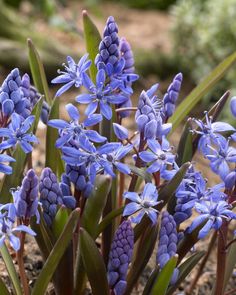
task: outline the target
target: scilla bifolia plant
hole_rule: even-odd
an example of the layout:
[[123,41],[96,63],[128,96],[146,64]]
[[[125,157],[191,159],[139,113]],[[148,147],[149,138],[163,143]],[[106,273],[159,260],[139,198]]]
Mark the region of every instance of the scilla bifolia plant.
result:
[[[169,136],[208,90],[215,84],[236,60],[236,53],[232,54],[204,79],[176,109],[176,104],[181,88],[183,78],[181,73],[176,74],[163,97],[158,92],[158,83],[140,93],[137,107],[132,105],[133,83],[139,78],[135,71],[133,54],[127,39],[118,37],[118,27],[113,17],[108,18],[102,38],[85,11],[83,17],[87,53],[77,62],[68,56],[64,68],[52,82],[61,85],[54,99],[50,98],[42,63],[32,41],[28,41],[30,66],[35,88],[31,85],[28,74],[21,77],[18,69],[14,69],[3,82],[0,91],[0,133],[1,141],[0,170],[4,175],[1,182],[0,231],[0,251],[10,277],[11,285],[6,286],[0,278],[0,294],[35,295],[45,294],[51,280],[56,294],[77,295],[84,294],[89,288],[94,295],[126,295],[131,294],[154,251],[157,264],[143,288],[143,294],[172,294],[202,259],[199,269],[188,292],[191,294],[216,240],[218,249],[216,279],[212,294],[223,295],[236,262],[236,243],[229,230],[236,216],[234,212],[236,189],[236,150],[234,146],[236,131],[231,125],[216,120],[229,96],[227,91],[213,108],[204,114],[202,119],[187,119],[178,147],[172,147],[169,142]],[[34,284],[30,287],[24,265],[25,234],[34,236],[42,254],[44,265]],[[31,153],[38,140],[35,134],[40,116],[47,126],[46,141],[46,164],[39,177],[34,172]],[[220,181],[211,188],[201,172],[197,170],[192,160],[197,150],[207,159],[209,167]],[[73,87],[81,89],[74,101],[65,106],[69,120],[59,119],[59,97]],[[209,236],[210,241],[208,252],[199,251],[197,242]],[[135,130],[128,130],[124,125],[124,118],[134,119]],[[231,112],[236,116],[236,98],[231,99]],[[81,104],[86,106],[84,114],[77,107]],[[13,262],[16,258],[18,267]]]

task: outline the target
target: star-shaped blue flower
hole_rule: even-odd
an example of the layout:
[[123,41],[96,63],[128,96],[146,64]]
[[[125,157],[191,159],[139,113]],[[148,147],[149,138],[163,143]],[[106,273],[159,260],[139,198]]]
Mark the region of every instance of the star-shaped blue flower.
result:
[[152,164],[148,167],[147,172],[152,173],[162,170],[167,165],[171,165],[174,163],[175,159],[175,155],[171,153],[171,150],[167,141],[163,140],[162,144],[155,140],[148,140],[148,147],[149,147],[151,151],[143,151],[139,153],[140,158],[145,162],[147,163],[151,163]]
[[15,147],[17,143],[20,144],[21,147],[25,153],[27,153],[31,152],[33,148],[31,144],[32,143],[38,143],[38,139],[37,138],[32,132],[28,133],[29,130],[34,122],[35,116],[30,116],[23,120],[23,118],[19,115],[15,113],[13,113],[11,117],[11,123],[8,128],[1,128],[0,131],[0,137],[3,137],[4,139],[0,145],[0,150],[4,150],[13,147]]
[[60,88],[56,93],[56,97],[61,95],[74,85],[78,88],[83,84],[83,73],[85,73],[89,68],[91,64],[91,60],[87,60],[89,54],[85,54],[80,60],[77,65],[72,57],[68,56],[67,59],[68,65],[67,67],[64,63],[65,71],[60,71],[59,69],[58,73],[62,75],[60,75],[52,80],[51,82],[55,84],[61,83],[66,84]]
[[153,208],[154,207],[160,203],[162,201],[158,201],[158,193],[156,188],[153,184],[149,183],[147,183],[144,188],[143,192],[139,195],[138,193],[134,192],[128,192],[124,193],[124,198],[132,201],[126,205],[123,214],[123,216],[129,216],[135,214],[133,213],[137,213],[137,215],[136,216],[131,218],[131,221],[135,223],[139,223],[142,219],[145,214],[150,218],[153,224],[155,224],[157,220],[158,213],[157,209]]
[[209,201],[204,201],[198,202],[195,204],[195,208],[197,212],[201,214],[196,218],[194,220],[191,225],[188,229],[188,232],[191,232],[200,225],[205,222],[204,226],[202,228],[199,232],[198,237],[200,239],[204,238],[209,232],[212,229],[218,230],[221,226],[224,219],[228,221],[232,219],[236,219],[236,214],[230,210],[232,209],[232,208],[230,204],[229,204],[225,201],[214,202],[211,200]]
[[[93,126],[100,122],[102,120],[102,116],[99,114],[93,114],[88,117],[80,124],[80,116],[79,112],[77,108],[71,104],[67,104],[66,107],[68,113],[71,120],[70,122],[60,119],[54,119],[49,121],[48,124],[50,126],[59,129],[60,136],[56,143],[56,148],[60,148],[66,144],[71,140],[75,140],[79,143],[86,141],[86,137],[90,141],[99,143],[106,141],[106,137],[101,136],[99,133],[94,130],[88,130],[85,128]],[[87,142],[88,146],[89,144],[88,140]]]
[[104,70],[100,69],[97,74],[96,79],[96,85],[93,83],[87,74],[83,74],[83,85],[87,88],[90,93],[77,96],[76,101],[83,104],[89,104],[86,110],[85,109],[85,114],[89,116],[94,113],[97,109],[99,107],[101,113],[106,119],[110,120],[112,117],[112,110],[110,104],[118,104],[122,103],[127,100],[126,96],[116,92],[116,88],[111,85],[106,83],[106,74]]

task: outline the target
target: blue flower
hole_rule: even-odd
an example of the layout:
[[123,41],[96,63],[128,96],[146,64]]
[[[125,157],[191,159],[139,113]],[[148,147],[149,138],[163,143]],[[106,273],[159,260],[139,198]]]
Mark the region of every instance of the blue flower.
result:
[[212,229],[218,230],[221,226],[223,221],[224,220],[228,221],[232,219],[236,219],[236,214],[231,211],[232,208],[230,204],[229,204],[225,201],[214,202],[211,200],[209,201],[204,201],[198,202],[195,204],[195,208],[197,212],[201,214],[196,218],[195,219],[190,226],[187,231],[191,233],[192,231],[200,225],[205,222],[204,226],[203,226],[199,232],[198,237],[200,239],[204,238],[209,232]]
[[9,166],[3,163],[7,162],[15,162],[15,159],[9,156],[4,154],[0,154],[0,172],[1,172],[5,174],[11,174],[12,172],[12,167]]
[[15,113],[13,113],[11,119],[12,117],[11,125],[10,123],[9,128],[1,128],[0,131],[0,137],[8,138],[9,139],[3,141],[0,145],[0,149],[2,150],[10,148],[16,146],[17,143],[19,143],[24,152],[27,153],[31,152],[33,148],[32,147],[30,143],[38,143],[38,139],[35,135],[31,133],[27,133],[34,122],[35,116],[30,116],[23,120],[21,116]]
[[153,208],[154,207],[160,203],[162,201],[157,201],[158,197],[158,193],[156,188],[153,184],[149,183],[147,183],[144,188],[143,193],[139,195],[135,192],[128,192],[124,193],[124,198],[131,200],[132,202],[128,203],[125,207],[123,214],[123,216],[128,216],[133,214],[137,212],[137,216],[131,218],[131,221],[135,223],[139,223],[145,214],[150,218],[153,224],[155,224],[157,220],[157,216],[158,212],[157,209]]
[[122,149],[122,145],[119,143],[107,143],[97,148],[97,150],[94,145],[92,150],[84,146],[83,149],[79,149],[72,147],[62,147],[63,154],[63,158],[67,164],[74,166],[80,166],[85,165],[87,169],[90,180],[93,184],[96,174],[104,171],[106,173],[114,177],[115,177],[113,170],[113,165],[122,172],[125,173],[129,173],[130,171],[128,167],[124,164],[117,162],[128,153],[131,148],[130,146],[126,146]]
[[64,63],[65,71],[60,71],[59,69],[58,73],[61,74],[61,75],[53,79],[51,82],[55,84],[61,83],[66,84],[60,88],[56,93],[56,96],[59,96],[65,92],[74,85],[75,87],[79,88],[83,83],[83,75],[89,68],[91,64],[91,60],[87,60],[89,54],[85,54],[80,60],[77,65],[72,57],[68,56],[67,59],[68,65],[67,67]]
[[89,104],[86,110],[85,109],[85,114],[89,116],[94,113],[97,109],[99,107],[101,113],[106,119],[110,120],[112,117],[112,110],[109,104],[119,104],[127,100],[127,97],[121,94],[115,92],[115,88],[110,85],[111,84],[106,84],[106,75],[104,70],[100,69],[97,74],[96,79],[96,87],[87,74],[83,75],[84,79],[83,84],[88,90],[91,94],[82,94],[76,97],[76,101],[83,104]]
[[171,165],[174,163],[175,157],[170,151],[171,151],[167,142],[168,141],[163,141],[161,145],[157,140],[148,140],[148,147],[152,150],[150,151],[142,151],[139,155],[141,159],[145,162],[150,163],[151,161],[151,165],[148,167],[147,172],[152,173],[162,170],[164,169],[162,168],[167,166],[165,165]]
[[210,161],[210,166],[213,172],[220,176],[223,181],[230,172],[230,168],[228,163],[235,163],[236,161],[236,150],[233,146],[229,146],[229,140],[224,140],[222,139],[219,143],[219,145],[215,148],[209,146],[209,150],[211,151],[211,154],[206,154],[206,156]]
[[61,119],[54,119],[49,121],[48,124],[50,126],[59,129],[60,133],[60,138],[56,142],[56,147],[60,148],[66,144],[71,140],[75,140],[79,143],[85,141],[87,137],[87,139],[94,142],[103,142],[107,139],[100,135],[96,131],[92,130],[87,130],[84,128],[94,126],[102,120],[102,116],[99,114],[93,114],[88,117],[81,123],[79,122],[80,116],[79,112],[77,108],[71,104],[66,104],[66,108],[71,120],[69,123]]
[[199,150],[203,152],[203,154],[208,154],[209,152],[209,147],[212,143],[218,145],[218,143],[225,140],[225,138],[219,133],[229,131],[235,131],[234,126],[233,128],[230,124],[223,122],[216,122],[212,123],[212,117],[209,117],[207,112],[205,112],[205,116],[206,122],[200,121],[202,120],[192,119],[196,124],[197,124],[198,128],[197,130],[192,130],[192,132],[194,132],[200,135],[201,136],[198,145]]
[[132,83],[136,81],[139,77],[137,74],[125,72],[125,60],[124,58],[120,58],[116,65],[106,64],[108,65],[101,64],[100,67],[101,68],[105,70],[107,74],[110,79],[110,83],[113,88],[117,88],[122,92],[125,94],[129,95],[133,93],[132,87]]
[[[37,235],[34,231],[27,226],[23,225],[20,225],[15,227],[14,220],[12,218],[9,218],[7,212],[4,213],[1,213],[0,222],[0,246],[1,248],[4,244],[6,239],[8,239],[12,248],[17,252],[20,248],[20,240],[16,235],[17,232],[25,232],[33,236]],[[0,211],[1,211],[7,208],[14,208],[11,206],[15,206],[12,204],[8,204],[9,206],[4,205],[0,207]]]
[[[105,156],[108,162],[108,166],[109,164],[110,166],[111,171],[113,168],[114,167],[121,172],[125,174],[130,174],[131,171],[129,167],[125,164],[120,162],[121,159],[123,158],[132,150],[133,146],[132,144],[127,145],[123,146],[121,143],[120,145],[116,147],[113,151],[109,153]],[[111,174],[113,173],[108,173],[112,176],[116,176]]]

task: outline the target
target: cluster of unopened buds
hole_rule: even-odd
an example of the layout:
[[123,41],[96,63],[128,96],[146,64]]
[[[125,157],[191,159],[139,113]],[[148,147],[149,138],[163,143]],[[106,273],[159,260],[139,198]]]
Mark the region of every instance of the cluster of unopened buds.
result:
[[[0,247],[8,238],[15,251],[19,251],[22,240],[15,232],[24,232],[34,235],[38,234],[29,227],[31,219],[36,215],[38,223],[44,222],[50,229],[60,207],[70,210],[80,206],[82,216],[87,200],[94,197],[97,187],[96,180],[99,175],[108,175],[114,184],[110,194],[115,194],[115,201],[123,208],[120,224],[116,226],[107,261],[107,276],[110,289],[116,295],[126,294],[128,268],[133,258],[135,241],[134,228],[145,220],[154,227],[159,223],[159,233],[157,247],[157,265],[161,271],[171,258],[178,254],[178,246],[185,237],[198,229],[198,240],[206,237],[211,230],[220,231],[223,224],[227,223],[236,218],[233,208],[235,204],[236,162],[236,149],[234,145],[236,138],[236,129],[226,122],[218,122],[207,112],[202,120],[190,118],[191,129],[188,133],[197,138],[198,149],[208,161],[210,169],[218,176],[219,184],[209,187],[202,173],[198,171],[193,163],[189,164],[185,174],[174,191],[174,206],[165,208],[166,202],[161,196],[163,187],[174,179],[180,169],[177,152],[170,144],[168,139],[172,126],[169,120],[174,113],[183,78],[181,72],[174,77],[165,94],[161,95],[157,84],[141,92],[137,107],[132,106],[133,83],[139,78],[135,72],[134,59],[130,44],[125,39],[118,36],[118,27],[113,17],[109,17],[107,21],[95,60],[91,61],[87,53],[76,63],[71,57],[67,57],[67,64],[59,76],[51,81],[55,84],[64,84],[56,93],[56,99],[72,87],[83,89],[73,101],[65,106],[68,120],[60,119],[48,119],[50,108],[47,103],[43,103],[41,118],[44,123],[58,130],[58,138],[54,144],[60,152],[65,167],[63,174],[57,175],[48,167],[44,168],[39,179],[32,168],[27,171],[20,187],[12,191],[13,202],[0,205]],[[27,74],[21,77],[18,69],[14,69],[5,80],[0,89],[0,151],[0,171],[6,174],[12,174],[12,166],[5,163],[14,162],[14,152],[19,145],[25,153],[31,153],[38,140],[33,131],[35,116],[31,113],[41,96],[31,84]],[[136,130],[128,130],[123,124],[125,117],[131,117],[135,111]],[[176,265],[169,284],[175,284],[179,277],[179,270]],[[236,117],[236,98],[231,99],[231,111]],[[96,66],[96,78],[89,75],[91,65]],[[138,185],[140,173],[146,176],[144,185]],[[86,108],[82,117],[77,104],[85,104]],[[119,179],[119,193],[116,188],[117,178]],[[126,174],[127,181],[123,182]]]

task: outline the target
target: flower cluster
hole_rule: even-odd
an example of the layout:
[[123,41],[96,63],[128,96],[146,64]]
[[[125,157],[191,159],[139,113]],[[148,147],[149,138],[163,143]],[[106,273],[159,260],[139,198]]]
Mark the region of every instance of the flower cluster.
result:
[[[58,209],[58,206],[62,206],[63,205],[69,208],[74,208],[75,206],[75,200],[73,196],[63,195],[63,192],[67,193],[69,188],[61,190],[59,183],[58,183],[56,175],[53,173],[51,169],[47,167],[42,171],[40,179],[39,188],[40,197],[40,201],[42,204],[44,220],[48,226],[51,226]],[[62,177],[62,183],[63,183],[64,177],[63,179]],[[61,183],[61,187],[64,185],[62,184]]]
[[126,220],[121,223],[116,232],[112,243],[110,252],[109,256],[108,269],[108,282],[110,287],[116,295],[123,295],[127,284],[126,280],[127,270],[128,272],[129,263],[131,262],[134,244],[134,233],[130,221]]
[[[157,264],[159,264],[161,269],[164,267],[171,257],[173,257],[177,252],[177,248],[178,236],[176,228],[176,224],[172,215],[171,215],[166,211],[162,213],[162,215],[160,232],[159,241],[157,255]],[[178,278],[178,275],[179,271],[176,267],[172,276],[171,283],[174,284]]]
[[[50,108],[46,101],[42,103],[41,119],[52,134],[53,139],[58,136],[53,147],[47,135],[46,153],[48,166],[42,170],[39,179],[33,169],[25,169],[33,166],[30,155],[21,157],[22,153],[32,153],[34,143],[38,142],[35,132],[37,123],[32,112],[39,114],[39,109],[34,109],[41,96],[31,84],[29,76],[25,74],[21,77],[18,69],[14,69],[8,76],[0,89],[0,172],[10,175],[15,168],[14,176],[2,177],[1,192],[12,191],[12,203],[0,204],[0,252],[7,238],[15,250],[21,277],[26,282],[23,266],[24,238],[26,233],[37,236],[37,241],[46,261],[45,267],[48,274],[53,266],[51,277],[56,289],[71,293],[84,293],[85,278],[90,279],[91,293],[99,294],[100,288],[115,295],[130,294],[157,243],[156,266],[144,290],[145,295],[153,293],[153,283],[164,276],[165,282],[169,294],[180,283],[186,270],[202,257],[200,253],[189,258],[182,264],[183,256],[193,247],[195,239],[203,239],[212,231],[219,232],[219,249],[224,257],[227,250],[235,240],[227,241],[228,224],[236,218],[234,210],[236,199],[236,147],[236,129],[226,122],[215,122],[223,104],[219,103],[202,120],[193,118],[188,121],[192,123],[190,133],[185,129],[178,147],[172,147],[169,138],[172,127],[169,118],[173,116],[184,76],[178,72],[162,97],[156,83],[147,90],[141,91],[137,107],[132,107],[133,84],[139,77],[135,74],[134,59],[131,47],[126,39],[118,36],[118,27],[113,17],[108,17],[95,60],[89,60],[90,54],[86,54],[77,62],[68,55],[65,70],[59,72],[59,76],[52,80],[52,84],[62,84],[50,106],[72,87],[87,91],[78,93],[74,101],[65,105],[66,118],[54,117],[49,121]],[[218,184],[210,185],[202,172],[197,171],[193,156],[198,151],[204,156],[209,167],[218,177]],[[135,110],[136,130],[128,130],[123,119],[128,116]],[[84,11],[84,21],[92,31],[91,40],[96,30]],[[41,294],[46,292],[46,285],[36,282],[34,288],[35,295],[39,284]],[[230,108],[236,117],[236,98],[232,97]],[[11,189],[12,183],[20,184],[20,176],[27,171],[20,187]],[[69,275],[71,284],[63,285],[64,281],[57,278]],[[99,283],[94,273],[100,266]],[[80,105],[86,105],[84,115],[81,111]],[[24,293],[30,294],[25,282]],[[12,155],[21,160],[15,164]],[[93,62],[93,71],[89,71]],[[184,164],[186,157],[190,161]],[[188,143],[184,146],[185,137]],[[30,229],[30,223],[35,231]]]

